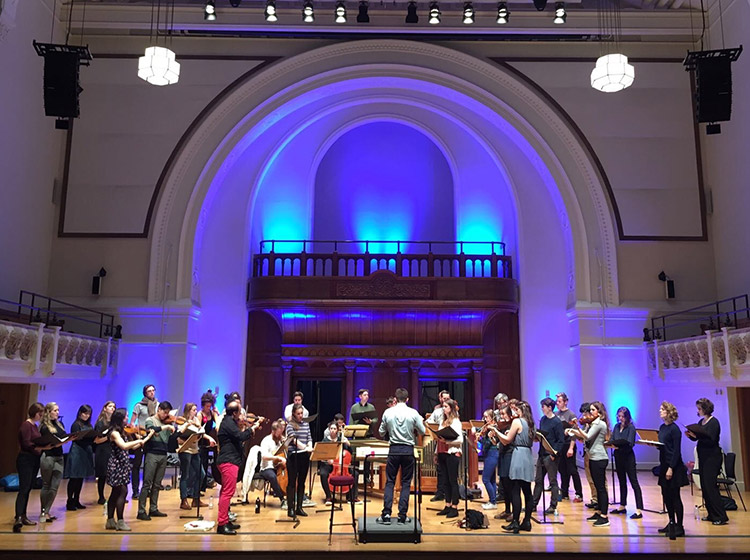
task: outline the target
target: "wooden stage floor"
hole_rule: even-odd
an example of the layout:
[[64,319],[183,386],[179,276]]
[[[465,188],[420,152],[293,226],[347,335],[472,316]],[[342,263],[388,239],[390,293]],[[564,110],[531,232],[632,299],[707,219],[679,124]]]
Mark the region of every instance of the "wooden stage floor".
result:
[[[632,520],[622,515],[610,515],[611,526],[595,529],[585,519],[591,512],[582,505],[565,501],[558,507],[561,525],[533,525],[532,532],[515,535],[503,533],[500,528],[503,522],[491,518],[495,511],[489,511],[490,526],[487,530],[466,531],[436,515],[435,504],[425,500],[422,508],[423,536],[420,544],[355,544],[351,527],[335,527],[332,546],[327,545],[329,513],[314,513],[315,509],[322,509],[323,495],[317,480],[313,497],[319,504],[317,508],[306,508],[309,514],[296,529],[290,524],[277,524],[275,519],[286,519],[286,511],[280,509],[278,500],[268,497],[268,506],[255,515],[253,506],[232,506],[242,527],[238,536],[222,536],[214,533],[185,533],[180,515],[178,490],[161,491],[160,508],[168,517],[145,522],[136,520],[137,507],[132,500],[126,505],[126,519],[134,531],[127,533],[104,531],[103,506],[96,505],[95,482],[84,483],[83,496],[88,509],[71,512],[65,511],[65,480],[61,486],[52,512],[58,519],[41,527],[25,527],[21,534],[11,533],[15,493],[0,493],[0,558],[126,558],[206,557],[206,553],[221,553],[222,558],[246,557],[248,553],[265,558],[313,558],[354,553],[359,557],[380,557],[397,555],[399,559],[447,552],[453,557],[500,555],[504,558],[528,557],[529,553],[555,552],[555,559],[584,555],[611,558],[633,553],[664,558],[716,557],[727,556],[750,559],[750,514],[741,509],[730,513],[730,525],[717,527],[695,519],[694,506],[700,503],[700,493],[692,497],[688,488],[683,489],[686,537],[671,541],[656,531],[667,523],[667,516],[645,512],[642,520]],[[658,488],[651,476],[640,475],[646,506],[656,509],[661,502]],[[29,503],[30,517],[35,521],[39,512],[39,490],[34,490]],[[368,505],[368,517],[377,515],[382,505],[380,498],[374,498]],[[216,507],[201,509],[207,520],[216,520]],[[350,519],[348,508],[336,514],[336,523]],[[481,510],[480,502],[469,502],[471,508]],[[362,516],[363,505],[356,508],[357,516]],[[217,489],[213,491],[215,505],[218,501]],[[746,504],[750,495],[744,494]]]

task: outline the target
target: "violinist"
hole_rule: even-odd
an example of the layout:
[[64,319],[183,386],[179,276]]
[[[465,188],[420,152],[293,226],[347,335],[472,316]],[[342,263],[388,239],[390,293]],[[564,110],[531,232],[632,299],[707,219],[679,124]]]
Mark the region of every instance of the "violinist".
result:
[[[585,442],[583,454],[584,456],[584,468],[587,480],[590,487],[591,495],[591,502],[585,504],[587,508],[597,510],[599,507],[597,496],[597,489],[590,468],[590,456],[589,451],[591,443]],[[594,417],[589,413],[590,403],[586,402],[581,405],[579,410],[580,418],[575,419],[582,431],[587,432]],[[606,476],[605,478],[605,487],[607,487]]]
[[[512,520],[509,524],[502,527],[504,531],[517,534],[521,531],[531,531],[531,517],[533,510],[533,501],[531,484],[534,479],[534,467],[531,449],[534,438],[535,430],[533,416],[530,405],[523,401],[510,400],[510,405],[513,410],[513,418],[510,428],[507,433],[498,433],[502,443],[511,447],[512,451],[508,476],[511,480]],[[521,496],[522,492],[524,496],[524,519],[520,523],[521,503]]]
[[609,460],[604,444],[607,437],[610,433],[607,411],[603,403],[596,401],[590,404],[589,412],[593,419],[590,423],[589,429],[585,432],[577,428],[567,429],[568,433],[585,441],[590,444],[588,449],[590,470],[597,495],[598,511],[586,519],[592,522],[594,527],[604,527],[609,526],[608,512],[609,498],[606,483],[606,470]]
[[549,508],[544,512],[548,515],[554,514],[559,500],[559,490],[557,478],[559,459],[564,446],[564,436],[562,422],[554,413],[555,401],[548,397],[540,401],[542,415],[539,425],[539,432],[544,435],[556,454],[551,454],[540,444],[536,469],[535,482],[533,496],[535,509],[544,489],[544,478],[546,473],[552,489]]
[[[158,501],[161,484],[166,469],[169,437],[175,430],[174,426],[168,423],[172,406],[169,400],[159,403],[155,414],[145,420],[145,430],[154,432],[154,436],[144,445],[143,487],[139,495],[137,520],[150,521],[152,517],[164,517],[168,515],[158,510]],[[146,509],[147,501],[150,501],[148,513]]]
[[[197,417],[206,434],[216,440],[217,434],[217,424],[219,415],[215,405],[216,401],[216,397],[211,390],[209,390],[201,396],[201,409],[198,413]],[[218,472],[218,467],[215,467],[215,460],[212,470],[212,476],[209,476],[209,454],[213,451],[215,459],[217,450],[215,445],[211,446],[208,440],[202,439],[199,444],[202,478],[199,491],[204,492],[208,487],[212,488],[216,486],[216,480],[219,479]]]
[[281,502],[281,508],[285,506],[285,494],[281,487],[277,474],[277,469],[284,469],[286,472],[286,458],[285,454],[279,454],[283,449],[284,439],[285,423],[280,420],[276,420],[271,425],[271,433],[263,438],[260,444],[261,452],[261,463],[259,474],[264,480],[268,481],[274,494]]
[[[500,479],[500,487],[502,490],[502,499],[505,505],[504,512],[496,515],[495,518],[510,521],[513,519],[512,508],[512,484],[510,478],[510,469],[513,447],[505,444],[501,442],[498,435],[499,446],[500,450],[498,468],[498,475]],[[506,434],[511,426],[514,412],[507,404],[502,409],[496,409],[497,425],[490,429],[496,430],[500,433]],[[498,501],[499,499],[500,492],[498,492]]]
[[[334,460],[326,462],[321,462],[319,466],[319,471],[321,483],[326,499],[325,505],[330,506],[334,498],[328,482],[328,478],[334,470]],[[328,435],[324,437],[322,441],[327,442],[340,442],[344,447],[345,452],[351,453],[348,439],[340,432],[338,424],[335,421],[330,423],[327,430]],[[352,501],[355,499],[354,487],[353,485],[347,494],[348,499]],[[335,462],[339,464],[340,460],[338,457]]]
[[494,412],[491,408],[484,411],[482,418],[485,424],[479,431],[476,438],[480,441],[483,458],[483,465],[482,480],[487,492],[488,499],[487,503],[482,504],[482,508],[486,510],[492,510],[497,509],[496,501],[497,499],[497,481],[496,472],[499,460],[499,440],[496,434],[490,427],[496,425]]
[[[155,386],[152,384],[147,384],[142,388],[143,399],[134,405],[129,425],[138,429],[145,429],[145,423],[148,418],[155,415],[159,403],[155,394]],[[139,495],[140,471],[143,459],[143,450],[141,446],[137,446],[133,451],[134,458],[132,466],[132,496],[134,500],[138,499]]]
[[229,403],[226,409],[225,417],[218,430],[218,440],[220,449],[217,460],[219,470],[221,473],[222,483],[219,501],[217,525],[217,533],[224,535],[236,535],[240,525],[231,522],[229,516],[229,508],[231,499],[235,492],[237,484],[238,474],[243,461],[243,443],[252,437],[254,430],[248,428],[246,424],[241,420],[241,405],[234,401]]
[[[180,496],[181,500],[180,509],[189,510],[193,507],[205,507],[209,505],[200,500],[201,465],[199,451],[199,442],[195,440],[194,444],[178,453],[180,464]],[[201,429],[201,424],[197,417],[197,405],[193,403],[185,403],[183,411],[183,417],[186,421],[177,429],[183,435],[179,437],[180,446],[190,437],[192,433]],[[200,439],[206,439],[208,445],[215,445],[215,440],[205,433]],[[192,498],[192,507],[189,502],[189,498]]]
[[303,421],[305,409],[301,403],[293,404],[289,423],[286,427],[286,433],[288,444],[288,473],[289,477],[286,494],[287,500],[288,516],[292,518],[298,516],[307,517],[303,509],[305,482],[309,468],[309,458],[313,448],[309,423]]

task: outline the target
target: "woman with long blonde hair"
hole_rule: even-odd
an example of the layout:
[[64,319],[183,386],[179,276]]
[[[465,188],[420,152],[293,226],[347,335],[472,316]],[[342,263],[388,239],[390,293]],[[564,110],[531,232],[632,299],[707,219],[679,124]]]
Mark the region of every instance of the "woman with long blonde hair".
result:
[[[51,509],[57,494],[63,474],[64,467],[63,450],[60,445],[44,451],[40,463],[40,471],[43,483],[40,495],[41,509],[40,522],[51,522],[58,518],[51,514]],[[45,405],[39,432],[43,438],[52,434],[58,438],[63,438],[67,435],[64,426],[59,418],[59,406],[54,401]]]

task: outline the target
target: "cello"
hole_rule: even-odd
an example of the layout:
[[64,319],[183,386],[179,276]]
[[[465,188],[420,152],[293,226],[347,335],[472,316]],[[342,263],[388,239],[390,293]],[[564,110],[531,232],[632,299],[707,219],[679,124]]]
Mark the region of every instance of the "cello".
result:
[[[288,484],[288,474],[287,465],[286,461],[282,462],[279,462],[275,467],[276,476],[278,481],[279,487],[283,490],[281,491],[286,491]],[[275,454],[275,456],[287,458],[286,449],[282,442],[278,450]]]
[[[332,462],[333,469],[330,476],[351,476],[351,454],[348,450],[344,449],[342,444],[342,453]],[[350,492],[351,486],[341,486],[339,488],[342,494]]]

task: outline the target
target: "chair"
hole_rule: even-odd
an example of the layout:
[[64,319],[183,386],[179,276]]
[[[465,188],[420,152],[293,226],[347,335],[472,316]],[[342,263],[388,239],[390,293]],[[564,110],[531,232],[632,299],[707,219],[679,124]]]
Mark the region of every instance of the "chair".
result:
[[[270,482],[264,478],[260,474],[260,469],[262,462],[262,451],[259,450],[257,456],[257,460],[255,469],[253,474],[252,481],[253,485],[258,482],[262,481],[263,489],[263,507],[266,507],[266,501],[267,495],[270,489]],[[245,502],[247,502],[247,495],[251,488],[245,489]]]
[[[736,475],[735,471],[736,455],[735,453],[730,452],[724,454],[724,463],[723,476],[720,476],[717,480],[718,485],[724,487],[728,497],[732,498],[731,487],[736,485]],[[743,507],[744,511],[747,511],[741,492],[737,488],[737,492]]]
[[[337,490],[339,493],[339,501],[344,500],[344,495],[343,488],[347,486],[351,488],[356,484],[356,478],[350,474],[341,474],[343,475],[329,476],[328,481],[330,487],[334,498],[335,498]],[[349,525],[349,522],[343,523],[334,523],[334,515],[336,508],[336,500],[334,499],[331,502],[331,511],[329,525],[329,537],[328,544],[331,545],[332,541],[332,530],[334,525]],[[358,539],[355,514],[355,506],[354,501],[350,499],[351,515],[351,524],[353,528],[355,544],[358,544]],[[344,451],[342,445],[341,461],[340,465],[344,465]]]

